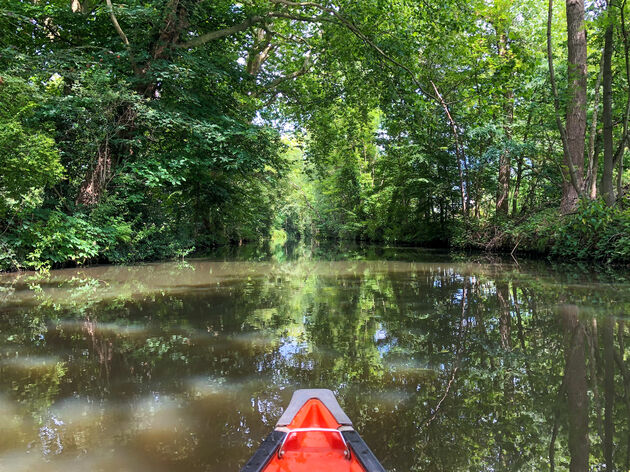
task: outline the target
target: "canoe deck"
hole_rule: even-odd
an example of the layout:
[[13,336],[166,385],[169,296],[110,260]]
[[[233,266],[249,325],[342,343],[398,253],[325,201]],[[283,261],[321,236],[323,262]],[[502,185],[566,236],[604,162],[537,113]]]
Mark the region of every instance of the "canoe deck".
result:
[[[338,429],[341,425],[336,421],[334,417],[319,399],[310,399],[300,410],[288,427],[287,437],[283,445],[281,454],[276,454],[268,465],[264,468],[264,472],[301,472],[314,471],[365,472],[355,455],[351,453],[349,448]],[[320,428],[328,431],[316,431]]]
[[354,429],[350,420],[340,407],[332,391],[324,389],[296,390],[289,405],[278,422],[275,429],[265,440],[241,472],[385,472],[380,464],[369,448]]

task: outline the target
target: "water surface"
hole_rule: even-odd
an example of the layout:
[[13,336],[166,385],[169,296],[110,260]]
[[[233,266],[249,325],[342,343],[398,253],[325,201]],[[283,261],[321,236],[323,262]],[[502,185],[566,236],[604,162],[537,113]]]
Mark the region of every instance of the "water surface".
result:
[[[630,305],[630,278],[625,271],[598,271],[590,267],[490,260],[483,257],[460,257],[408,248],[328,248],[300,246],[291,251],[248,248],[184,262],[63,269],[43,275],[24,273],[0,275],[0,471],[238,471],[273,426],[296,388],[320,387],[333,389],[357,428],[388,471],[543,470],[568,470],[570,461],[588,460],[595,471],[609,459],[617,470],[628,470],[630,433],[630,333],[626,319]],[[575,409],[576,398],[585,408]]]

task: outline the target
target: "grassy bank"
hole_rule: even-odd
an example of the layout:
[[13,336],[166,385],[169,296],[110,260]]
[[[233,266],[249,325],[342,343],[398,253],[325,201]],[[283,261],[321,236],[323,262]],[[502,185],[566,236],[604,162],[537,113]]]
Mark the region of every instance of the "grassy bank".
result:
[[609,263],[630,263],[630,207],[627,196],[625,201],[614,207],[607,207],[602,199],[582,202],[573,213],[562,215],[557,208],[544,210],[518,219],[508,220],[475,221],[458,227],[451,240],[451,245],[456,248],[520,254],[526,253],[534,255],[576,260],[590,260]]

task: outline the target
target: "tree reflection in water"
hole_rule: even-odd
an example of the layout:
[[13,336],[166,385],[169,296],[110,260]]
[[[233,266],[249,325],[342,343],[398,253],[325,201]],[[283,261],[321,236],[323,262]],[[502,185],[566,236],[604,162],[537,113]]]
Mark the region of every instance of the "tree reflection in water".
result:
[[296,387],[332,387],[358,429],[389,471],[503,470],[627,470],[630,454],[630,373],[627,348],[629,331],[624,320],[630,301],[626,274],[570,270],[542,264],[454,261],[442,255],[407,249],[362,248],[333,252],[301,247],[299,254],[254,252],[176,263],[53,271],[45,276],[10,274],[0,277],[3,297],[0,315],[0,470],[101,470],[236,471],[273,426]]

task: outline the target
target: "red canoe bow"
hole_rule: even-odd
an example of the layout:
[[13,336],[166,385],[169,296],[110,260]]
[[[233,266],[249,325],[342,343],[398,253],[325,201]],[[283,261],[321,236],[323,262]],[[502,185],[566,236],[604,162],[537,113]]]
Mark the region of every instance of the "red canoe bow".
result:
[[332,391],[325,389],[305,389],[294,392],[291,402],[278,422],[275,429],[263,442],[252,458],[240,472],[386,472],[372,452],[352,426],[352,422],[341,408]]

